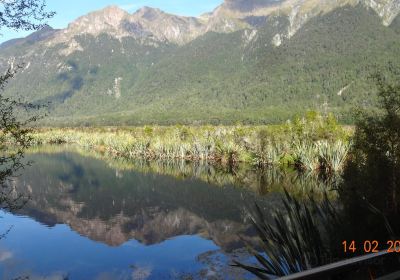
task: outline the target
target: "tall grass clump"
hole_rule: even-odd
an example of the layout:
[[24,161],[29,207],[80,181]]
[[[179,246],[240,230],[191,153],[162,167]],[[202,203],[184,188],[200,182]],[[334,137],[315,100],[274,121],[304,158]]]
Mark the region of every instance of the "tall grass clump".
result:
[[250,146],[252,162],[253,165],[260,166],[276,166],[281,163],[281,159],[285,157],[285,141],[277,141],[275,135],[267,130],[263,129],[253,135],[252,144],[248,146]]
[[340,172],[347,156],[349,133],[342,128],[331,115],[324,117],[316,113],[308,113],[305,117],[293,119],[284,125],[266,126],[172,126],[168,127],[158,126],[151,126],[127,128],[110,128],[40,129],[33,134],[33,139],[37,145],[46,144],[72,144],[113,155],[128,158],[138,158],[152,160],[163,160],[180,159],[194,161],[205,161],[211,163],[220,163],[224,165],[234,166],[240,163],[248,163],[256,167],[277,166],[295,166],[303,170],[315,171],[320,170],[326,170],[330,172]]
[[350,139],[351,133],[338,124],[332,113],[325,117],[315,112],[308,112],[304,118],[296,118],[286,124],[286,133],[291,137],[292,151],[296,166],[302,170],[315,171],[323,171],[330,174],[334,173],[341,172],[346,161],[350,147]]
[[304,142],[300,142],[294,143],[294,149],[293,149],[296,166],[297,167],[302,170],[316,171],[317,170],[321,167],[319,154],[318,151],[318,147],[316,143],[307,141],[302,141]]
[[345,142],[341,140],[338,140],[330,144],[328,141],[321,141],[317,142],[317,145],[320,161],[321,166],[323,166],[325,170],[329,171],[331,173],[337,173],[342,171],[350,149],[350,144]]

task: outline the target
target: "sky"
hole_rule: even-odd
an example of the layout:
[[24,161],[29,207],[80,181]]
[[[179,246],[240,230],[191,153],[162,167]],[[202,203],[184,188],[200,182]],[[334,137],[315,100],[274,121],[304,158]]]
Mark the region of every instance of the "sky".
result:
[[[48,11],[55,11],[56,15],[48,21],[48,24],[54,28],[64,28],[73,20],[92,11],[100,9],[110,5],[117,5],[129,12],[133,12],[144,6],[148,6],[158,8],[166,12],[186,16],[197,16],[211,11],[224,1],[222,0],[113,0],[70,0],[66,1],[60,0],[47,0]],[[23,37],[33,32],[16,32],[11,30],[1,29],[0,43],[15,38]]]

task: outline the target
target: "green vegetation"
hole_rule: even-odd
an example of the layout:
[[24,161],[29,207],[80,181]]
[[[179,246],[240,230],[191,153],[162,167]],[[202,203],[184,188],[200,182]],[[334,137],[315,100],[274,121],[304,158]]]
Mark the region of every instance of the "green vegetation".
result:
[[[398,218],[400,211],[400,91],[399,72],[396,72],[397,79],[393,80],[380,74],[375,79],[380,100],[380,106],[378,112],[367,112],[363,111],[359,113],[354,138],[354,144],[351,151],[352,156],[346,166],[344,173],[344,182],[341,190],[342,196],[347,197],[348,205],[347,209],[353,218],[355,224],[359,224],[359,228],[363,228],[367,232],[373,233],[377,236],[382,236],[381,240],[394,237],[380,232],[375,225],[384,214],[390,226],[392,231],[398,235],[400,234],[400,224]],[[378,217],[370,217],[362,226],[357,218],[360,212],[372,208],[374,213],[379,213]]]
[[[338,199],[333,207],[327,198],[321,203],[316,203],[311,194],[309,202],[301,203],[286,193],[285,211],[276,211],[275,216],[275,223],[271,225],[267,223],[262,210],[258,206],[256,214],[251,216],[253,223],[257,229],[264,255],[252,250],[260,266],[255,266],[236,263],[236,265],[249,271],[262,279],[272,279],[276,276],[282,276],[316,267],[330,262],[329,258],[342,258],[346,256],[337,249],[342,240],[378,240],[380,250],[386,249],[386,240],[397,240],[400,232],[400,224],[398,219],[400,200],[400,87],[398,79],[400,73],[392,68],[391,75],[376,74],[373,79],[377,86],[377,91],[379,98],[379,110],[371,112],[365,110],[358,112],[356,129],[353,138],[354,144],[349,147],[342,147],[342,143],[338,142],[330,146],[321,141],[316,144],[319,148],[320,157],[331,164],[329,170],[338,170],[343,169],[343,176],[337,188]],[[318,163],[312,156],[310,160],[303,160],[308,166],[313,166]],[[300,155],[308,154],[306,146],[299,146]],[[347,153],[351,154],[344,166],[341,162]],[[388,273],[383,262],[380,267],[381,272]],[[398,269],[398,263],[390,265]],[[348,276],[348,279],[357,278]],[[351,232],[345,233],[350,228]]]
[[129,128],[65,129],[40,129],[32,135],[36,144],[73,144],[93,150],[100,151],[116,156],[132,159],[171,160],[176,159],[217,163],[228,166],[234,166],[240,163],[249,163],[255,166],[294,166],[302,170],[315,171],[322,171],[333,173],[340,171],[347,156],[350,132],[340,126],[332,115],[325,117],[311,111],[305,118],[298,118],[279,126],[246,126],[242,125],[230,126],[176,126],[164,127],[160,126]]
[[[315,17],[307,23],[289,40],[283,39],[282,46],[276,47],[271,43],[273,36],[286,32],[289,23],[283,18],[274,18],[272,22],[258,29],[257,36],[251,41],[246,40],[249,30],[226,34],[208,33],[184,46],[160,43],[157,47],[144,45],[132,38],[120,40],[104,35],[98,37],[84,36],[75,38],[84,50],[65,56],[58,55],[61,47],[47,48],[44,56],[42,43],[22,45],[1,50],[0,56],[5,62],[10,57],[24,57],[24,63],[30,64],[7,89],[7,93],[39,103],[51,102],[48,118],[41,123],[48,126],[57,125],[75,126],[126,125],[224,124],[231,125],[239,121],[252,125],[280,123],[311,110],[334,113],[343,123],[353,123],[352,110],[356,104],[368,108],[375,108],[377,97],[370,89],[373,82],[367,78],[379,68],[386,73],[388,62],[400,67],[400,36],[396,19],[390,27],[383,26],[379,16],[361,6],[352,7],[346,6],[327,14]],[[120,97],[114,88],[120,77]],[[29,52],[38,56],[25,56]]]
[[261,254],[255,250],[251,250],[262,267],[255,267],[236,262],[235,265],[247,270],[255,275],[260,279],[273,279],[327,264],[328,264],[334,259],[339,259],[344,257],[343,251],[336,245],[341,243],[345,236],[344,232],[346,228],[343,223],[342,219],[335,208],[326,197],[322,203],[313,200],[305,202],[299,202],[286,192],[286,196],[283,200],[284,207],[284,211],[279,211],[275,210],[273,214],[274,221],[272,224],[267,222],[266,214],[257,204],[250,218],[261,240],[261,245],[266,255]]
[[[0,209],[13,210],[20,208],[26,203],[27,199],[26,195],[17,193],[10,186],[10,181],[15,173],[26,166],[26,162],[23,161],[25,150],[33,143],[30,134],[33,131],[28,127],[38,120],[37,110],[41,107],[28,103],[23,102],[13,97],[8,96],[3,92],[9,82],[13,80],[19,67],[7,68],[0,77]],[[25,1],[17,0],[15,1],[0,2],[0,29],[7,28],[17,30],[36,30],[42,27],[43,22],[47,19],[52,17],[54,13],[45,11],[45,1],[41,0]],[[33,115],[23,118],[21,112],[28,112],[32,113],[34,111]],[[4,237],[8,232],[1,234],[0,239]]]
[[[29,127],[39,119],[39,115],[34,114],[30,117],[22,118],[20,112],[36,112],[41,106],[36,106],[30,103],[21,102],[4,96],[3,92],[4,86],[15,76],[15,71],[9,69],[4,75],[0,76],[0,190],[0,205],[1,209],[14,210],[20,208],[26,203],[27,199],[26,195],[14,193],[10,185],[11,180],[15,177],[17,172],[24,168],[28,164],[24,160],[24,153],[32,144],[32,138],[31,134],[33,130]],[[0,20],[2,19],[2,15],[0,15]],[[18,12],[21,8],[16,10]]]

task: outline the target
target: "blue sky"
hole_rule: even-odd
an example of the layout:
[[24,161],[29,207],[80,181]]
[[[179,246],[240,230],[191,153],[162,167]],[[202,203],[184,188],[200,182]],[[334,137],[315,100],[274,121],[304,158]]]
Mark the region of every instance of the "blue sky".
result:
[[[48,9],[57,13],[48,23],[55,28],[64,28],[72,21],[78,17],[92,11],[97,10],[110,5],[117,5],[126,10],[132,12],[143,6],[157,7],[167,12],[181,15],[192,16],[196,16],[206,12],[212,11],[216,7],[224,1],[222,0],[116,0],[112,1],[108,0],[70,0],[66,1],[54,0],[47,0]],[[32,32],[18,32],[2,29],[0,32],[2,35],[0,38],[0,42],[3,42],[13,38],[23,37]]]

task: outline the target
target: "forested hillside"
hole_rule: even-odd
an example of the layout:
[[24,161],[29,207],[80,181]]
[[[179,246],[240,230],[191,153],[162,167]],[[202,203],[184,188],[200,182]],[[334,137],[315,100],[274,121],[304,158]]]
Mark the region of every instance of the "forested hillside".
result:
[[374,89],[369,78],[377,70],[384,71],[389,64],[400,68],[400,20],[398,15],[389,26],[385,26],[376,12],[359,4],[341,7],[309,19],[291,38],[282,32],[291,24],[286,17],[275,15],[264,18],[265,23],[257,26],[224,33],[209,31],[184,44],[180,44],[148,36],[144,39],[129,37],[116,38],[108,34],[93,35],[87,34],[74,36],[74,40],[63,44],[50,44],[48,39],[57,34],[48,29],[42,36],[31,36],[31,40],[7,42],[0,50],[0,62],[3,67],[25,63],[15,79],[6,90],[6,94],[24,98],[39,104],[49,103],[49,117],[43,120],[43,124],[124,124],[129,125],[149,123],[169,124],[176,123],[265,123],[281,122],[310,109],[336,113],[342,121],[351,122],[351,112],[355,106],[373,107],[375,103]]

